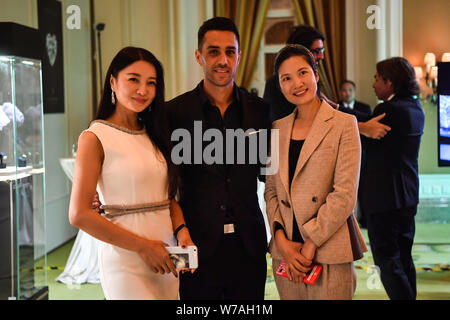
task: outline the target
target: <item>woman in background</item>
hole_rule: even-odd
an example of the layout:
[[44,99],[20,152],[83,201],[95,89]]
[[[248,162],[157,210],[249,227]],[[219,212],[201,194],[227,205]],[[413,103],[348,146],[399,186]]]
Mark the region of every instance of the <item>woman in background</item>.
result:
[[[70,223],[102,241],[99,247],[99,263],[100,279],[106,299],[177,299],[179,283],[177,271],[164,247],[176,245],[177,239],[181,246],[193,245],[180,208],[174,198],[177,191],[177,175],[175,167],[170,160],[170,143],[164,108],[164,82],[162,66],[152,53],[142,48],[126,47],[115,56],[107,72],[97,118],[79,137],[69,213]],[[97,191],[106,214],[100,215],[92,208],[92,200]]]
[[[288,45],[277,54],[275,67],[282,93],[296,108],[292,114],[273,123],[273,129],[279,129],[279,169],[277,173],[267,177],[265,193],[266,209],[272,234],[270,249],[273,260],[273,270],[277,270],[284,259],[287,278],[276,275],[275,280],[281,299],[352,299],[356,288],[356,276],[353,265],[353,261],[361,258],[367,250],[353,213],[356,200],[359,173],[361,150],[356,120],[353,116],[337,111],[320,98],[318,86],[319,77],[312,54],[305,47],[298,45]],[[321,264],[324,269],[314,285],[302,283],[305,275],[311,268],[312,263]]]

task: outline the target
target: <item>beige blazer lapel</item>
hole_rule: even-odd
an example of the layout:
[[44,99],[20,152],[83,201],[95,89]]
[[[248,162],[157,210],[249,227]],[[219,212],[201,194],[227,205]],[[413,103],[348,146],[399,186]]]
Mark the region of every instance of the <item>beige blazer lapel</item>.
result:
[[289,184],[289,149],[292,130],[294,121],[296,117],[297,113],[297,108],[283,121],[283,125],[279,129],[279,168],[280,178],[284,187],[286,192],[290,199]]
[[[334,117],[334,109],[326,103],[322,101],[321,105],[313,122],[306,138],[299,157],[293,179],[291,184],[293,184],[295,179],[302,169],[317,147],[332,127],[332,124],[328,120]],[[281,160],[280,162],[280,170],[281,168]],[[289,129],[292,130],[292,125]]]

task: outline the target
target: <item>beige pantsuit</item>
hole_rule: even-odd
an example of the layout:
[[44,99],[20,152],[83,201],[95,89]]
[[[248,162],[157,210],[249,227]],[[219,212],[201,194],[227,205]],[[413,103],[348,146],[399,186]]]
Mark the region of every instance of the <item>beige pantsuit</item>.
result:
[[[281,300],[352,300],[356,289],[356,273],[353,266],[353,263],[344,263],[342,264],[324,264],[322,272],[314,285],[300,284],[295,283],[283,277],[275,276],[276,286]],[[273,269],[276,270],[281,263],[281,260],[273,259]]]
[[[272,234],[276,221],[283,226],[288,239],[292,239],[293,221],[294,214],[303,239],[310,238],[317,247],[314,261],[325,266],[321,276],[314,286],[299,285],[275,275],[278,290],[282,299],[351,299],[357,284],[352,262],[361,258],[367,249],[353,213],[356,202],[360,165],[361,150],[359,134],[355,117],[335,110],[325,102],[322,102],[303,145],[291,184],[289,186],[289,145],[293,126],[298,110],[296,109],[292,114],[273,123],[273,129],[279,129],[279,169],[276,174],[267,176],[265,193],[266,209]],[[270,251],[274,262],[273,271],[283,258],[272,236]],[[272,159],[275,155],[275,147],[272,146]]]

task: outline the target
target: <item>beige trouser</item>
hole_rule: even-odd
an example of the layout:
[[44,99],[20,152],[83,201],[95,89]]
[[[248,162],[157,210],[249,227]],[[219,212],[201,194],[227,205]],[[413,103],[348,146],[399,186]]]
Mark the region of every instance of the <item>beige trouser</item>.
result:
[[335,264],[329,265],[323,263],[323,269],[321,274],[314,285],[298,284],[291,281],[287,278],[276,275],[275,272],[281,263],[281,260],[273,259],[273,264],[274,276],[278,292],[281,300],[352,300],[356,289],[356,273],[353,266],[353,263]]

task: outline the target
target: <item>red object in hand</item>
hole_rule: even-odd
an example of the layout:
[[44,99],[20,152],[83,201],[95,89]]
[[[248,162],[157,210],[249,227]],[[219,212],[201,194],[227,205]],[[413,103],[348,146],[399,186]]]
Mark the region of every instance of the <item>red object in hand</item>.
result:
[[280,276],[285,277],[287,278],[288,276],[285,269],[285,261],[282,261],[282,262],[279,267],[276,271],[276,275]]
[[310,266],[312,267],[312,268],[303,279],[303,281],[305,284],[314,285],[316,281],[322,272],[323,266],[319,264],[314,264]]
[[[303,279],[303,283],[310,285],[314,285],[316,281],[322,272],[323,266],[319,264],[312,264],[311,266],[312,268]],[[276,275],[288,278],[285,268],[285,263],[283,260],[279,267],[276,271]]]

